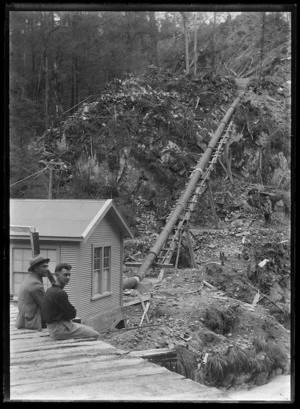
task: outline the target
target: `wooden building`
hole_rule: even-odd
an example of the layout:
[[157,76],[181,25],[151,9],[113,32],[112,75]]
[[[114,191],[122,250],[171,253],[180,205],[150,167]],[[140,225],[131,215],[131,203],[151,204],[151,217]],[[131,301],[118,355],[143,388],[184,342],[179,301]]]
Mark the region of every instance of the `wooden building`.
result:
[[[109,327],[114,319],[120,318],[123,299],[123,239],[127,237],[133,237],[131,230],[112,199],[108,200],[50,200],[28,199],[10,199],[10,225],[27,226],[35,227],[39,233],[40,245],[40,253],[50,259],[49,268],[53,274],[56,263],[65,262],[72,265],[70,282],[65,288],[71,302],[77,310],[77,316],[81,318],[81,322],[92,326],[98,330]],[[11,231],[10,238],[10,286],[13,297],[17,300],[20,285],[28,273],[29,260],[32,256],[29,234]],[[44,279],[45,290],[50,286],[48,280]]]

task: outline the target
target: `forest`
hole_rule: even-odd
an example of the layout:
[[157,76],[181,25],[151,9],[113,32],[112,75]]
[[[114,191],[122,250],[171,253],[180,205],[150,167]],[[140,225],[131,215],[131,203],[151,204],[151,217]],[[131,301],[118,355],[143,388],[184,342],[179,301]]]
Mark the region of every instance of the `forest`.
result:
[[[254,142],[255,156],[259,150],[260,171],[248,168],[245,172],[252,182],[272,184],[279,161],[281,168],[278,176],[282,187],[289,185],[290,139],[290,108],[286,87],[290,84],[291,44],[291,14],[287,12],[238,12],[70,11],[10,11],[9,16],[9,111],[10,195],[16,198],[115,198],[131,219],[134,213],[133,197],[150,204],[160,212],[161,204],[172,202],[177,193],[174,187],[182,188],[190,168],[204,149],[222,114],[235,95],[234,77],[251,78],[251,92],[235,119],[236,147],[232,161],[237,173],[252,147],[245,151],[245,146]],[[245,140],[241,145],[241,134]]]

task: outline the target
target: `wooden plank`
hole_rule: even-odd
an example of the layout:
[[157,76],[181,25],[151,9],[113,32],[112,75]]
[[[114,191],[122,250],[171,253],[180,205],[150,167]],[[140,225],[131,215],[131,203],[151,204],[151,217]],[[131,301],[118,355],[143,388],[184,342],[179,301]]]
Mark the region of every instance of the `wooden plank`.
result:
[[[150,322],[149,319],[148,315],[147,314],[147,308],[146,308],[141,294],[137,291],[138,295],[139,299],[140,298],[142,306],[144,313],[143,317],[142,318],[143,320],[144,316],[145,316],[148,323]],[[142,320],[140,324],[139,326],[141,326]]]
[[42,331],[31,330],[25,329],[18,329],[14,327],[10,329],[10,333],[11,335],[15,335],[17,334],[21,336],[24,334],[27,334],[39,336],[41,334],[48,333],[48,331],[47,329],[43,329]]
[[[102,382],[110,380],[112,382],[117,382],[117,380],[132,379],[134,385],[135,380],[144,375],[156,375],[161,373],[165,374],[169,372],[167,369],[150,363],[136,366],[132,365],[120,367],[116,366],[116,370],[110,370],[110,368],[102,369],[92,376],[89,375],[89,368],[88,364],[86,373],[76,373],[76,368],[73,369],[73,373],[67,374],[60,376],[60,371],[57,369],[55,379],[51,379],[51,389],[56,395],[57,389],[63,386],[66,392],[68,388],[74,386],[74,384],[79,385],[85,385],[89,388],[91,384],[98,384],[98,389]],[[46,380],[48,381],[47,375],[48,371],[44,371],[42,378],[36,379],[31,383],[27,384],[23,383],[11,383],[11,394],[13,389],[17,390],[17,394],[32,392],[38,393],[41,389],[41,385],[44,385]]]
[[145,365],[145,361],[140,358],[127,358],[121,359],[115,356],[113,360],[107,360],[99,361],[91,360],[88,362],[79,363],[73,362],[75,365],[62,365],[58,367],[48,368],[45,372],[45,368],[39,369],[35,371],[28,371],[27,369],[18,371],[11,371],[10,382],[11,386],[25,385],[34,383],[36,384],[43,383],[46,375],[48,382],[56,381],[58,376],[65,381],[69,379],[77,380],[85,377],[98,376],[100,371],[103,378],[107,371],[110,375],[114,372],[120,372],[130,367],[133,372],[141,365]]
[[[173,268],[174,266],[173,264],[167,263],[161,263],[153,262],[152,266],[156,267],[169,268]],[[125,262],[125,265],[129,267],[139,267],[141,266],[143,262],[142,261],[140,262]]]
[[26,390],[19,392],[18,390],[13,393],[13,399],[18,399],[52,401],[57,400],[61,401],[84,400],[108,400],[143,401],[148,400],[171,401],[175,400],[184,401],[197,401],[202,402],[208,400],[214,401],[222,399],[226,399],[226,395],[222,392],[215,388],[209,388],[200,384],[184,378],[183,376],[169,371],[156,374],[154,380],[152,374],[145,372],[134,378],[130,377],[126,378],[118,378],[113,381],[104,378],[101,382],[91,379],[89,384],[73,384],[65,388],[63,382],[57,385],[53,393],[41,388],[32,392]]
[[14,342],[23,339],[27,340],[32,339],[36,340],[37,339],[44,339],[42,340],[49,339],[53,339],[51,338],[50,338],[49,333],[42,333],[37,336],[34,334],[22,334],[20,337],[20,334],[16,333],[18,334],[10,334],[10,338],[11,342]]
[[83,355],[81,354],[97,353],[100,355],[116,353],[116,349],[112,346],[105,348],[100,348],[96,346],[90,345],[91,346],[86,345],[86,346],[72,348],[70,345],[67,345],[66,348],[50,349],[47,348],[38,350],[26,351],[14,352],[11,356],[11,362],[18,361],[27,358],[34,359],[35,356],[39,356],[42,357],[46,355],[45,359],[49,357],[55,357],[56,355],[62,357],[66,356],[69,354],[76,356]]
[[52,349],[51,347],[53,344],[53,340],[49,337],[50,338],[46,338],[46,340],[39,340],[41,339],[33,340],[34,339],[25,340],[23,339],[19,341],[15,341],[15,342],[10,344],[10,349],[11,353],[19,353],[19,351],[23,351],[26,352],[32,350],[39,350],[40,347],[44,347],[45,346],[50,349]]
[[149,301],[151,298],[151,294],[146,294],[148,295],[141,295],[141,298],[139,297],[134,297],[131,301],[125,302],[123,302],[123,307],[126,307],[132,305],[141,303],[141,300],[142,298],[142,301]]
[[85,338],[77,339],[55,340],[49,336],[45,335],[45,336],[32,337],[28,336],[22,337],[15,339],[11,340],[11,345],[13,345],[17,346],[22,345],[22,344],[31,346],[35,344],[36,343],[41,343],[46,345],[48,344],[52,344],[57,347],[57,346],[67,344],[80,344],[87,343],[102,342],[102,341],[95,339],[90,338],[90,339]]
[[67,366],[77,365],[82,363],[99,362],[105,361],[109,362],[120,358],[120,355],[115,354],[107,355],[92,355],[88,354],[81,357],[75,356],[70,355],[63,360],[59,359],[60,360],[53,360],[45,362],[44,360],[40,359],[35,361],[33,366],[32,361],[18,364],[11,365],[10,370],[12,374],[18,371],[22,371],[26,370],[26,372],[35,371],[41,369],[45,370],[45,366],[47,366],[47,370],[51,368],[57,368]]
[[146,357],[163,355],[173,352],[169,350],[171,349],[165,348],[158,348],[156,349],[143,350],[135,351],[131,351],[129,355],[129,356],[146,358]]
[[[99,349],[108,349],[112,348],[112,346],[103,342],[99,340],[87,340],[72,339],[68,340],[57,341],[53,340],[53,342],[49,343],[41,343],[38,347],[34,343],[26,344],[26,349],[25,347],[26,352],[46,350],[53,350],[60,349],[63,345],[63,348],[69,347],[75,349],[86,346],[91,346],[96,347]],[[11,344],[11,350],[15,353],[21,352],[25,349],[20,345],[15,345]]]
[[10,338],[20,339],[23,338],[27,338],[31,337],[34,338],[38,338],[42,337],[49,336],[49,333],[47,329],[45,329],[42,331],[35,331],[27,330],[18,329],[14,330],[11,330],[10,333]]
[[162,281],[164,277],[165,269],[161,269],[158,277],[158,282]]
[[[33,364],[42,360],[47,366],[47,362],[50,361],[60,359],[68,359],[71,357],[69,356],[78,357],[88,356],[95,357],[93,356],[113,355],[117,353],[114,347],[105,350],[103,349],[100,350],[96,348],[90,347],[83,348],[77,348],[74,350],[61,350],[41,351],[41,354],[36,351],[15,355],[10,357],[10,364],[13,365],[20,364],[18,365],[25,364],[31,362]],[[125,352],[120,350],[120,356]]]
[[148,310],[150,305],[150,302],[149,302],[145,305],[145,309],[143,305],[144,312],[141,319],[139,326],[140,328],[142,324],[145,316],[146,316],[147,320],[148,324],[149,323],[149,319],[147,313]]
[[[52,399],[70,399],[71,395],[75,399],[89,397],[93,393],[95,397],[107,399],[107,391],[110,397],[118,396],[121,387],[123,394],[129,398],[134,399],[135,395],[138,391],[137,387],[145,387],[147,382],[153,382],[153,376],[164,375],[164,381],[166,381],[165,377],[168,372],[165,368],[157,367],[155,373],[152,368],[148,367],[140,368],[135,375],[131,369],[123,372],[118,377],[118,373],[108,373],[108,377],[99,376],[87,377],[81,381],[68,380],[65,386],[64,382],[54,381],[52,390],[41,387],[41,384],[37,385],[22,385],[14,388],[10,395],[14,398],[25,398],[31,395],[34,400],[43,397],[47,400],[52,397]],[[159,385],[159,389],[156,384],[156,388],[163,394],[163,385]],[[174,374],[172,381],[177,378],[182,378],[182,375]]]

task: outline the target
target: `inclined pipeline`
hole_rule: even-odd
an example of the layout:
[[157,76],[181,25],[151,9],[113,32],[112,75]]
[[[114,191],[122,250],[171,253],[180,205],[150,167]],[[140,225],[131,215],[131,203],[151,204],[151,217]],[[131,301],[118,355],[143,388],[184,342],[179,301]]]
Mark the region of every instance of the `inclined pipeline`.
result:
[[192,176],[185,190],[171,214],[169,219],[159,236],[140,267],[138,273],[134,276],[123,281],[123,289],[135,288],[144,278],[147,272],[156,260],[164,244],[173,230],[180,216],[187,206],[188,202],[196,187],[198,182],[207,166],[213,150],[216,146],[224,130],[241,99],[246,92],[246,88],[244,91],[240,92],[238,97],[234,101],[222,119],[208,146],[194,169]]

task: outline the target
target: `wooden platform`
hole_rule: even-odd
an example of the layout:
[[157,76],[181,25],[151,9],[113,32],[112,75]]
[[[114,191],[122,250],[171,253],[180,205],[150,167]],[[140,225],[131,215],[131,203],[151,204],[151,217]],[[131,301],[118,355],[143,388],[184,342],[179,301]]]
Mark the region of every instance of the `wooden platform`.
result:
[[12,302],[10,312],[10,401],[17,401],[161,401],[225,401],[231,400],[217,388],[209,388],[185,378],[181,375],[169,371],[165,368],[154,364],[140,357],[137,351],[130,353],[98,340],[72,340],[56,341],[51,339],[46,328],[41,332],[16,329],[14,325],[17,313],[17,306]]

